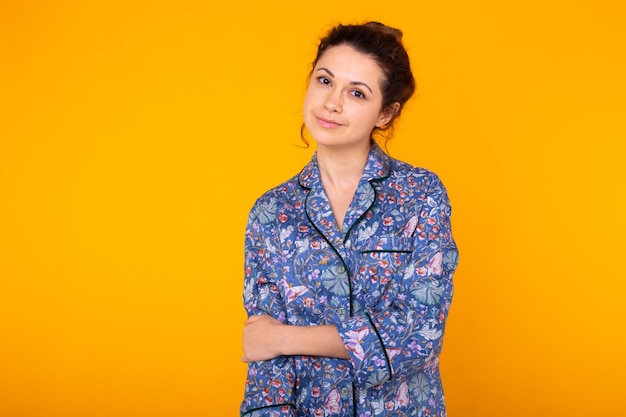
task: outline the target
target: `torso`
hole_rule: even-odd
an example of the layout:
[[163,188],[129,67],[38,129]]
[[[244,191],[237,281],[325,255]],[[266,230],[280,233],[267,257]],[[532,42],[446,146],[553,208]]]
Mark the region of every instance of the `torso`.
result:
[[[452,294],[451,274],[455,267],[456,249],[450,234],[447,216],[439,202],[446,201],[445,191],[433,173],[373,154],[359,187],[352,188],[322,187],[322,179],[314,164],[307,165],[299,176],[270,190],[255,203],[247,231],[246,250],[247,268],[244,302],[248,309],[261,309],[291,325],[302,326],[334,324],[349,340],[354,363],[343,359],[312,356],[281,357],[271,362],[254,364],[242,410],[260,407],[257,415],[267,412],[265,400],[270,399],[276,404],[295,402],[295,414],[300,416],[329,415],[418,415],[445,416],[445,406],[436,356]],[[439,258],[434,257],[434,242],[441,240],[445,246]],[[441,267],[446,262],[444,275],[436,276]],[[400,310],[410,313],[410,323]],[[370,314],[375,314],[375,328]]]

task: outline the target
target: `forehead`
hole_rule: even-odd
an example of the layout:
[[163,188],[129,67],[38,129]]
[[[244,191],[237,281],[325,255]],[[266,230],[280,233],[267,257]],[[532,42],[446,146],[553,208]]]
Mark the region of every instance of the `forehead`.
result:
[[376,81],[378,85],[384,78],[384,74],[379,64],[370,56],[359,51],[348,45],[341,45],[328,48],[318,60],[315,66],[315,70],[325,68],[331,71],[336,78],[345,78],[351,81],[372,82]]

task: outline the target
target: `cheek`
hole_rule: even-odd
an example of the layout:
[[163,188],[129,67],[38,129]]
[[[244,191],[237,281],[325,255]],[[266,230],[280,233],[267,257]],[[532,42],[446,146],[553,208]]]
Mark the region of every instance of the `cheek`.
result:
[[304,98],[302,110],[302,119],[307,129],[309,129],[313,126],[314,118],[313,114],[315,110],[317,101],[315,93],[309,88],[306,93]]
[[303,109],[311,108],[310,107],[311,97],[310,89],[307,89],[303,102]]
[[320,101],[321,94],[322,94],[319,88],[315,88],[315,86],[310,84],[309,85],[306,91],[304,99],[304,106],[309,108],[313,107],[316,103]]
[[311,112],[312,106],[312,101],[310,96],[308,92],[307,93],[304,98],[302,110],[303,112],[303,118],[305,122],[305,123],[309,120]]
[[305,116],[306,118],[306,113],[311,110],[314,105],[315,99],[315,94],[310,87],[306,91],[303,103],[303,111],[305,112]]
[[373,129],[378,121],[380,113],[372,109],[361,108],[353,112],[352,116],[354,120],[359,120],[361,125],[364,130],[369,130]]

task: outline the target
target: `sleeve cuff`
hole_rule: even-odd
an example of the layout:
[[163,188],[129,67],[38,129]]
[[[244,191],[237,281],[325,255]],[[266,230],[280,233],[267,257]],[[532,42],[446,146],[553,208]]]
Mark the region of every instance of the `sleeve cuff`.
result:
[[242,410],[241,415],[243,417],[295,417],[295,405],[290,403],[283,403],[281,404],[277,404],[248,409],[250,410],[245,411]]
[[378,385],[391,379],[392,371],[389,355],[386,349],[381,336],[367,312],[365,315],[354,317],[340,324],[338,328],[340,336],[350,356],[350,361],[352,365],[353,378],[356,385],[360,387],[367,388]]

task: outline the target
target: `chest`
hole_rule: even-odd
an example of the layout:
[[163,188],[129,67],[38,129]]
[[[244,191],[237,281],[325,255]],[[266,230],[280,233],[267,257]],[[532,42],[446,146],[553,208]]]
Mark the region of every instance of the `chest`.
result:
[[412,254],[419,242],[415,235],[419,228],[415,205],[404,203],[398,208],[397,196],[383,194],[360,215],[343,234],[333,234],[322,216],[313,216],[305,209],[306,201],[294,208],[284,218],[274,239],[274,256],[272,260],[278,279],[279,289],[286,304],[290,324],[302,325],[322,323],[331,323],[342,320],[367,308],[383,308],[390,303],[398,292],[405,269],[410,265]]

